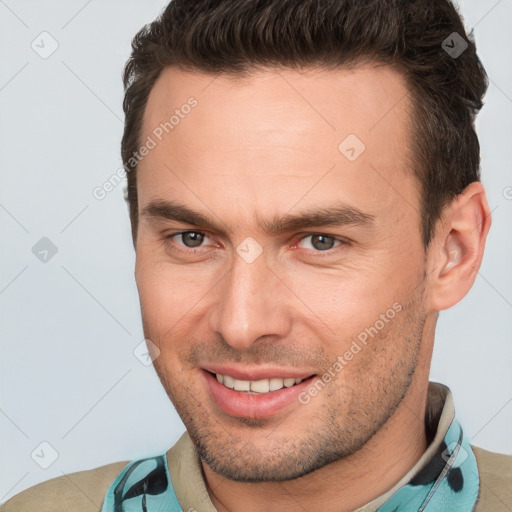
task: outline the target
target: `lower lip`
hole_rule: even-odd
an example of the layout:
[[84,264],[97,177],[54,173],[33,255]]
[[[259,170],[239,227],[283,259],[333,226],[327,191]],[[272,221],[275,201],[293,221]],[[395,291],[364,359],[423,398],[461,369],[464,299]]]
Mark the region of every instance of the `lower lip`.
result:
[[298,398],[299,394],[307,388],[314,376],[310,377],[295,385],[290,387],[262,394],[249,394],[233,390],[226,387],[217,381],[216,377],[207,371],[202,370],[208,388],[213,399],[223,412],[231,416],[241,417],[253,419],[271,417],[284,409],[288,406],[294,403],[300,405]]

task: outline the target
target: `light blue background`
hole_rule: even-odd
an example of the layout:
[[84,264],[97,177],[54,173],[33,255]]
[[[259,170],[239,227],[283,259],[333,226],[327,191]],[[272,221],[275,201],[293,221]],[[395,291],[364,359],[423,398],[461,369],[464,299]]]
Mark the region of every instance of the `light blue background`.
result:
[[[0,218],[3,242],[0,281],[1,332],[0,472],[0,502],[36,483],[60,475],[109,463],[160,453],[168,449],[185,430],[151,368],[143,366],[132,353],[143,339],[137,294],[133,276],[134,258],[127,208],[120,185],[101,202],[92,196],[93,188],[102,184],[121,166],[119,149],[123,125],[121,72],[130,50],[130,41],[141,25],[152,20],[167,2],[158,0],[50,1],[0,0],[0,142]],[[512,199],[504,197],[512,184],[510,153],[512,141],[512,1],[498,1],[467,0],[460,3],[467,27],[475,27],[476,44],[491,81],[485,105],[477,124],[482,147],[482,173],[494,219],[481,271],[471,292],[462,302],[440,316],[430,378],[447,384],[453,391],[458,417],[475,444],[491,450],[512,453]],[[48,31],[60,46],[48,59],[41,59],[30,44],[42,31]],[[58,452],[58,459],[45,471],[32,460],[31,453],[45,440]],[[58,253],[45,265],[32,254],[32,246],[45,235],[58,247]]]

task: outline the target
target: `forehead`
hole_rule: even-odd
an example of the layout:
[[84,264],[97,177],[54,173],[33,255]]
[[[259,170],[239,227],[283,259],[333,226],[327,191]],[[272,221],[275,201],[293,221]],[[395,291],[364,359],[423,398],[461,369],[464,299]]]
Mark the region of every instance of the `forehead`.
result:
[[154,147],[140,163],[138,171],[139,211],[148,201],[167,197],[176,198],[185,196],[197,206],[201,206],[200,197],[207,197],[217,213],[234,206],[225,202],[228,197],[246,204],[245,212],[261,212],[266,208],[286,210],[299,200],[305,207],[315,205],[320,198],[335,194],[337,198],[369,206],[376,212],[380,208],[406,206],[395,204],[399,196],[408,196],[410,201],[417,201],[417,187],[409,165],[410,100],[404,78],[387,66],[365,65],[350,69],[318,70],[261,69],[243,77],[186,71],[171,67],[165,69],[151,90],[144,115],[141,142],[154,139]]
[[[314,130],[318,138],[338,138],[344,134],[356,132],[370,143],[372,132],[377,137],[392,124],[396,128],[404,128],[407,123],[408,89],[401,74],[386,65],[367,64],[354,67],[325,70],[314,68],[297,71],[286,69],[263,68],[250,71],[247,76],[240,77],[226,74],[215,75],[194,71],[187,72],[174,67],[165,68],[150,92],[143,120],[143,132],[148,133],[162,122],[168,120],[175,110],[180,110],[192,96],[197,100],[199,108],[194,109],[193,119],[172,132],[185,132],[205,128],[206,133],[197,131],[196,142],[225,142],[231,146],[233,138],[246,145],[268,139],[279,145],[281,135],[288,138],[292,132],[306,131],[309,137]],[[212,134],[210,122],[213,116],[218,130]],[[240,124],[245,129],[240,133]]]

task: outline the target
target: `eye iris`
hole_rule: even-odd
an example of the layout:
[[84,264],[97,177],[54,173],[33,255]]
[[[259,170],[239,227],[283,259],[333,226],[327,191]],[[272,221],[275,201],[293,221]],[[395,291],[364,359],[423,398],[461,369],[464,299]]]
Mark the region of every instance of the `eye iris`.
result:
[[[313,235],[312,238],[312,244],[316,249],[321,250],[327,250],[332,248],[334,243],[334,239],[331,237],[323,235]],[[320,243],[316,245],[315,241],[320,241]]]
[[[196,232],[187,232],[181,234],[182,240],[184,244],[188,247],[195,247],[200,246],[204,238],[204,235],[200,233]],[[188,241],[192,241],[189,245]]]

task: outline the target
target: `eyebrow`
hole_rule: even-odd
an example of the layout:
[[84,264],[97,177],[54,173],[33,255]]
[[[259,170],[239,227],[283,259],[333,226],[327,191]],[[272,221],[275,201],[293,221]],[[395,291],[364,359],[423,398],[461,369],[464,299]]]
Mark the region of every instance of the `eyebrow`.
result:
[[[291,231],[303,228],[320,227],[336,227],[346,225],[360,226],[367,228],[373,227],[375,223],[375,216],[348,205],[342,203],[331,206],[309,209],[300,213],[277,216],[268,221],[259,221],[258,225],[267,233],[274,234]],[[200,212],[196,211],[185,205],[175,201],[159,200],[154,200],[144,207],[139,216],[150,219],[178,221],[198,227],[223,233],[227,231],[222,225]]]

